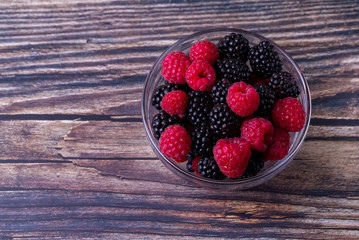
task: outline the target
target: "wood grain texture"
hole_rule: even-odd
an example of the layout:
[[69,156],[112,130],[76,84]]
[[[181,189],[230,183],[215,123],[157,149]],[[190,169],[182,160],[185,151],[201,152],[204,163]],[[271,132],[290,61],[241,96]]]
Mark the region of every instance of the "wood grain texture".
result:
[[[359,239],[359,47],[359,2],[354,0],[288,1],[261,0],[245,1],[169,1],[53,0],[45,1],[5,0],[0,3],[0,239],[236,239],[240,238],[289,239]],[[293,162],[276,177],[262,185],[245,191],[210,190],[194,186],[171,173],[156,157],[147,141],[141,119],[140,102],[144,80],[156,58],[169,46],[182,37],[197,31],[214,27],[233,27],[253,31],[272,39],[289,53],[301,67],[310,85],[313,107],[311,126],[306,141]]]

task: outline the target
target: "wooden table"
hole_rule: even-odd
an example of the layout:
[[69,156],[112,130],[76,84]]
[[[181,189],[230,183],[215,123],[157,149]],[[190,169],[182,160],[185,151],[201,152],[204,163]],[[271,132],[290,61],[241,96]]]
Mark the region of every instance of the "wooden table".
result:
[[[191,1],[184,3],[177,1],[166,1],[56,0],[6,0],[0,2],[0,200],[0,239],[41,239],[45,238],[74,239],[162,239],[289,238],[326,239],[359,239],[359,13],[359,2],[330,0],[314,1]],[[280,174],[263,185],[244,191],[209,190],[193,186],[171,173],[155,156],[145,135],[140,112],[140,101],[144,80],[156,58],[169,46],[182,37],[197,31],[214,27],[234,27],[253,31],[272,39],[286,50],[299,64],[308,80],[312,93],[313,113],[308,137],[294,161]]]

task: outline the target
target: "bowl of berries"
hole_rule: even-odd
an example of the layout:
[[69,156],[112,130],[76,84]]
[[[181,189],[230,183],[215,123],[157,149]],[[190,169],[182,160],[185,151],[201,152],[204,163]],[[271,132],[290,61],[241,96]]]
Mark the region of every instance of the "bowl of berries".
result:
[[229,189],[244,189],[256,186],[268,180],[278,174],[292,161],[302,145],[309,127],[311,112],[311,100],[309,87],[299,67],[289,55],[272,41],[256,34],[238,29],[213,29],[193,34],[180,40],[167,49],[156,61],[146,79],[142,99],[142,118],[149,141],[156,155],[168,168],[181,177],[203,187]]

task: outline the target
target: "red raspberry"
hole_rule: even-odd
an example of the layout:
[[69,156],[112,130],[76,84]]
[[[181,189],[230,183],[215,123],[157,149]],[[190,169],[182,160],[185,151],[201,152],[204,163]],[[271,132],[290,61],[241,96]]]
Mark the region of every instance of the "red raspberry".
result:
[[179,84],[184,84],[185,82],[185,74],[187,69],[190,65],[191,64],[190,59],[187,55],[181,52],[171,52],[165,57],[162,63],[162,67],[161,72],[162,76],[168,81],[172,83]]
[[249,159],[251,155],[250,144],[245,140],[241,138],[232,138],[222,139],[218,140],[213,150],[214,157],[220,169],[225,175],[229,177],[234,178],[241,176],[244,172],[248,164]]
[[258,108],[259,102],[260,101],[259,96],[255,89],[251,86],[243,82],[235,82],[228,90],[227,98],[226,99],[228,104],[232,111],[236,113],[238,115],[244,117],[249,115],[253,113]]
[[253,118],[244,121],[241,126],[241,137],[245,139],[248,143],[250,143],[252,149],[260,152],[264,152],[271,143],[272,142],[273,134],[273,127],[270,121],[267,120],[262,118]]
[[179,90],[175,90],[166,94],[163,98],[161,102],[161,106],[164,111],[171,115],[177,115],[181,118],[183,118],[185,114],[186,109],[188,100],[187,96],[185,92]]
[[274,128],[273,139],[273,140],[272,144],[268,147],[267,151],[263,153],[264,159],[265,161],[270,160],[280,160],[284,158],[288,153],[290,146],[290,136],[288,132],[282,129],[278,128]]
[[191,148],[191,139],[185,128],[181,126],[177,125],[172,125],[168,127],[167,127],[163,133],[162,133],[160,138],[159,141],[159,147],[161,152],[166,156],[178,162],[182,162],[186,161],[186,155],[190,152]]
[[299,100],[291,97],[286,97],[288,98],[281,99],[276,102],[272,111],[272,118],[275,125],[286,130],[290,132],[296,132],[300,131],[303,127],[305,122],[305,112],[303,106]]
[[185,75],[186,79],[186,81],[190,87],[194,90],[199,91],[210,91],[210,89],[214,86],[216,78],[216,74],[215,71],[211,65],[206,61],[201,60],[199,61],[193,62],[188,68]]
[[214,64],[219,56],[219,53],[217,47],[211,42],[204,40],[194,44],[191,46],[189,55],[192,62],[200,60],[204,60],[210,63],[210,64]]

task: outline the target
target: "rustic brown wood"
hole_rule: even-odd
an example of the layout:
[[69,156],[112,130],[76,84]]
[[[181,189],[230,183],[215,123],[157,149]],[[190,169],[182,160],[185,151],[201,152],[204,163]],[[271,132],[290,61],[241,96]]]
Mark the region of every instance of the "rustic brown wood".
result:
[[[0,229],[0,239],[231,239],[242,238],[359,239],[359,53],[359,2],[354,0],[288,1],[164,1],[58,0],[42,1],[6,0],[0,2]],[[310,85],[313,102],[312,124],[305,143],[292,163],[280,174],[263,185],[244,191],[208,190],[191,184],[175,176],[157,159],[148,142],[141,121],[140,102],[144,80],[156,58],[170,45],[182,37],[197,31],[214,27],[234,27],[256,32],[272,39],[286,50],[300,65]]]

